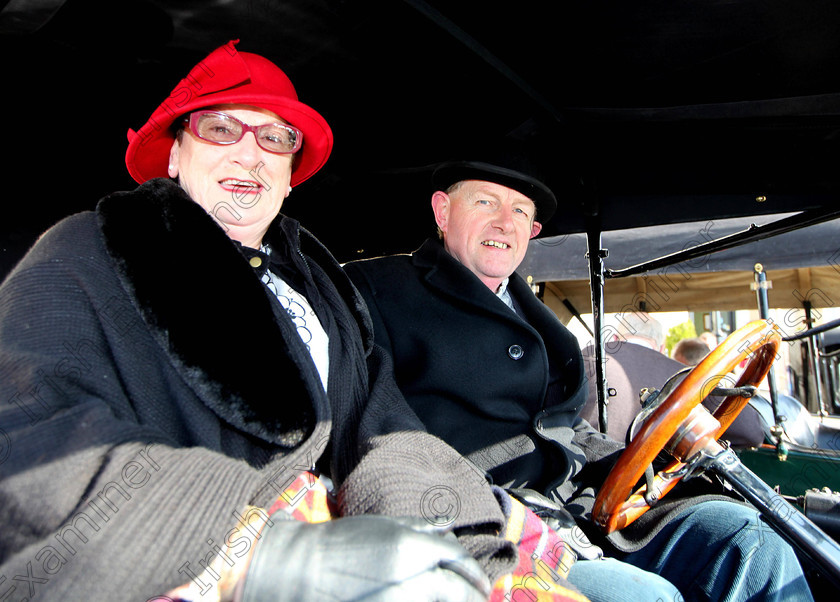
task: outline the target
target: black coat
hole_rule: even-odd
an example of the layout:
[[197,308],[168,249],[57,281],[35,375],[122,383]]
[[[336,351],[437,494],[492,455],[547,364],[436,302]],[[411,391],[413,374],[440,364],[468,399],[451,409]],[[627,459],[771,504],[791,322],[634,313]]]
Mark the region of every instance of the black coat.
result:
[[[531,487],[564,504],[591,536],[598,536],[588,519],[597,491],[624,445],[598,432],[579,415],[587,397],[587,381],[579,343],[546,306],[538,300],[524,279],[514,273],[507,284],[522,320],[465,267],[447,253],[439,241],[429,239],[415,253],[352,262],[344,267],[366,300],[372,316],[376,341],[392,355],[397,382],[409,403],[431,433],[436,434],[488,472],[489,477],[501,486]],[[675,492],[625,530],[611,534],[609,544],[624,552],[642,547],[689,499]],[[694,489],[681,484],[681,491],[688,497]]]
[[[522,278],[515,273],[507,285],[525,321],[512,311],[475,276],[445,251],[438,241],[428,240],[413,255],[401,255],[347,264],[345,270],[363,294],[371,312],[377,342],[393,356],[396,379],[407,400],[431,433],[438,435],[489,473],[495,482],[504,486],[526,486],[550,493],[578,474],[587,460],[597,459],[620,446],[603,437],[578,417],[587,395],[583,361],[576,338],[536,296]],[[581,441],[598,441],[598,445],[581,447]],[[597,449],[590,458],[585,457],[589,448]]]
[[154,179],[131,192],[114,194],[100,201],[96,211],[68,217],[45,234],[0,287],[0,532],[0,577],[6,577],[5,594],[14,575],[31,575],[38,599],[148,599],[189,580],[190,571],[201,572],[199,561],[217,555],[213,548],[236,540],[245,506],[269,506],[298,473],[319,466],[338,484],[341,513],[423,517],[423,494],[444,485],[458,494],[462,505],[452,527],[493,578],[516,562],[512,548],[496,536],[505,520],[493,493],[453,449],[425,432],[394,384],[388,357],[373,343],[366,306],[333,257],[292,219],[278,218],[267,233],[267,241],[297,269],[330,337],[330,375],[327,395],[309,354],[290,319],[222,229],[174,183]]

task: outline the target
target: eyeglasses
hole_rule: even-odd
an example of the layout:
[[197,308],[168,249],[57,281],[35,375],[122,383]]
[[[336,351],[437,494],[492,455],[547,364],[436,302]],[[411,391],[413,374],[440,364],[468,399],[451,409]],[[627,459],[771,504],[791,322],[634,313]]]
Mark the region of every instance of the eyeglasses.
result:
[[280,123],[274,123],[257,126],[246,124],[232,116],[222,112],[205,110],[191,113],[188,119],[185,119],[191,131],[201,139],[213,144],[224,145],[234,144],[240,141],[247,132],[253,132],[258,145],[264,150],[274,153],[285,154],[294,153],[300,149],[303,139],[303,133],[291,125]]

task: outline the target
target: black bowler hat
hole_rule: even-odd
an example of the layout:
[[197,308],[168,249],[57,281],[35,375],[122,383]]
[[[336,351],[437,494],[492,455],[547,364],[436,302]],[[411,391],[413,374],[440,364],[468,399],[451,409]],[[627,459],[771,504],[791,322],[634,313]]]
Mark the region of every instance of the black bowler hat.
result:
[[489,181],[515,190],[528,197],[536,204],[536,220],[545,225],[557,209],[557,201],[553,193],[538,177],[535,166],[522,160],[518,161],[508,157],[503,165],[499,165],[497,161],[491,163],[479,161],[452,161],[443,163],[437,166],[432,175],[432,182],[435,189],[444,191],[457,182],[468,180]]

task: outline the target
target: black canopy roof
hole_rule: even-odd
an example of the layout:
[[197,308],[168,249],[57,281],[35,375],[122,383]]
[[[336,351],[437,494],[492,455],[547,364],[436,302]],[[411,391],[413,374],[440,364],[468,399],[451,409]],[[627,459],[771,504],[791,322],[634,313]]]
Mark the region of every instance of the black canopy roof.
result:
[[432,230],[427,166],[451,158],[471,158],[493,144],[525,144],[544,165],[562,206],[544,232],[553,235],[582,231],[590,218],[605,229],[793,211],[836,204],[840,191],[840,4],[832,0],[641,0],[634,2],[595,0],[580,3],[413,0],[230,0],[211,2],[195,0],[0,0],[4,90],[2,97],[7,138],[5,218],[0,224],[4,269],[20,255],[36,234],[62,216],[92,206],[104,193],[133,186],[123,164],[127,128],[138,127],[193,64],[228,39],[242,39],[238,48],[266,55],[288,72],[304,101],[321,111],[335,130],[336,150],[323,172],[297,189],[284,209],[317,234],[341,260],[413,249]]

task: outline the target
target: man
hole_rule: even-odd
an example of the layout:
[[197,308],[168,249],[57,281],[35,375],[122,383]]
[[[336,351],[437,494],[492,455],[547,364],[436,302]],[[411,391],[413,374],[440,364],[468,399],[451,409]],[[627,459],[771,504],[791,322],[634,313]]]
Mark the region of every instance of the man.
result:
[[[605,376],[611,395],[608,400],[608,434],[612,438],[623,442],[632,421],[641,410],[640,391],[645,388],[661,388],[668,379],[686,367],[665,355],[665,333],[661,324],[647,312],[636,311],[620,314],[616,316],[615,337],[604,345],[605,367]],[[583,349],[588,387],[586,403],[581,413],[581,418],[594,425],[598,424],[597,394],[595,384],[595,355],[594,346],[590,344]]]
[[710,349],[706,343],[699,338],[687,338],[677,342],[672,353],[672,357],[683,364],[691,366],[697,365],[704,358],[710,353]]
[[[575,338],[535,296],[515,270],[524,257],[529,239],[537,235],[556,207],[555,196],[537,177],[508,165],[466,161],[443,164],[434,171],[431,205],[442,241],[430,239],[412,254],[351,263],[344,267],[361,291],[373,315],[375,338],[393,357],[398,385],[429,431],[444,439],[488,473],[488,477],[501,486],[533,489],[562,504],[586,525],[595,489],[621,447],[577,417],[586,397],[583,361]],[[719,500],[701,504],[666,500],[624,531],[602,541],[608,554],[625,560],[578,561],[572,568],[568,579],[591,599],[608,600],[673,599],[681,593],[691,599],[721,599],[754,588],[771,599],[797,590],[807,600],[810,596],[794,553],[775,535],[761,531],[762,543],[759,547],[756,511]]]

